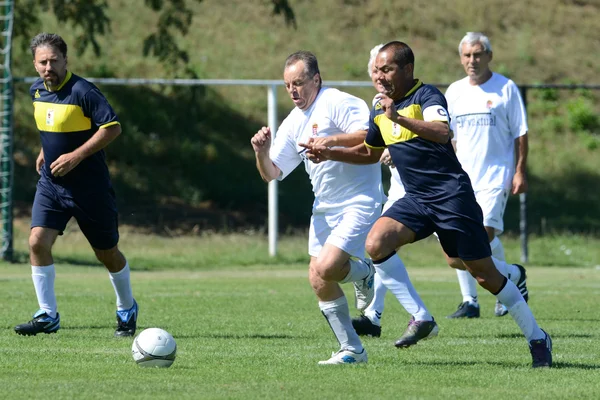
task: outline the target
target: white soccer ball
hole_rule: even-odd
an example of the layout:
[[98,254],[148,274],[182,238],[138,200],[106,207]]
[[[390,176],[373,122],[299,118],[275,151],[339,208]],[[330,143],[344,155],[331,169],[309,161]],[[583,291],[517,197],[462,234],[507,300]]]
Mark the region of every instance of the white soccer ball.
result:
[[159,328],[148,328],[139,333],[134,339],[132,347],[132,355],[134,360],[139,366],[146,367],[161,367],[166,368],[172,365],[176,357],[177,346],[175,341],[171,334],[164,330]]

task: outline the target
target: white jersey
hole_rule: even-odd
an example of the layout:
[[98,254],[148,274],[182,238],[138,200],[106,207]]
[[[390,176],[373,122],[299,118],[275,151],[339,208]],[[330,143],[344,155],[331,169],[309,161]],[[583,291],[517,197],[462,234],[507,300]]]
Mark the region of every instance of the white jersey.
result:
[[371,208],[380,206],[383,200],[383,194],[381,180],[381,170],[379,164],[357,165],[329,160],[316,164],[308,160],[304,155],[305,149],[298,143],[308,143],[310,137],[324,137],[342,133],[351,133],[361,130],[368,130],[369,118],[369,108],[363,100],[336,89],[323,87],[308,110],[294,108],[281,124],[275,136],[270,152],[270,159],[282,171],[278,179],[282,180],[303,161],[311,182],[315,197],[313,211],[326,211],[340,209],[350,205]]
[[518,88],[513,81],[497,73],[493,73],[491,78],[481,85],[470,85],[468,76],[453,83],[447,88],[446,95],[451,121],[451,128],[454,133],[457,146],[457,156],[463,168],[469,176],[475,191],[490,188],[511,188],[515,165],[515,139],[526,134],[528,130],[524,105]]

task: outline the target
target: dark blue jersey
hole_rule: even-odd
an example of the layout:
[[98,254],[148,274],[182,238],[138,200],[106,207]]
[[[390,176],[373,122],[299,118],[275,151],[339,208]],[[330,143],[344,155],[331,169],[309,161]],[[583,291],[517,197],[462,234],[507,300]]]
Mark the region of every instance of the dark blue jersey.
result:
[[[450,141],[444,144],[433,142],[420,137],[415,133],[393,122],[386,117],[379,103],[376,103],[371,113],[369,130],[365,140],[366,145],[373,148],[381,148],[388,147],[392,160],[398,171],[407,193],[417,198],[422,202],[438,203],[458,194],[472,191],[470,180],[462,168],[456,156]],[[399,115],[419,120],[448,122],[447,104],[444,96],[436,87],[417,81],[415,86],[401,99],[394,102]]]
[[92,189],[101,190],[111,186],[108,169],[105,160],[105,154],[103,150],[99,151],[85,159],[76,167],[64,176],[60,177],[52,177],[50,165],[61,155],[75,150],[87,141],[101,128],[119,124],[117,116],[106,99],[97,87],[88,81],[68,71],[64,81],[55,91],[48,91],[43,80],[39,79],[31,86],[30,91],[33,100],[35,121],[40,132],[45,163],[41,171],[42,177],[69,190],[80,191],[88,191]]

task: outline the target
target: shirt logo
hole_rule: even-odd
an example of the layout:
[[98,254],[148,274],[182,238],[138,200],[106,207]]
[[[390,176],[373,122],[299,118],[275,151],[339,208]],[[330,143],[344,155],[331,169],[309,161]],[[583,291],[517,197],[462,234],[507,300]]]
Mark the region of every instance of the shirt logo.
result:
[[317,136],[318,134],[318,124],[316,123],[315,122],[312,126],[312,134],[313,136]]
[[445,109],[441,108],[438,108],[437,110],[438,114],[444,117],[447,117],[447,113]]
[[392,135],[395,137],[399,137],[401,133],[401,127],[399,124],[395,123],[393,123],[392,131]]
[[37,89],[34,95],[34,98],[40,98],[41,96],[39,92],[39,88],[38,91]]
[[54,110],[52,109],[48,109],[46,113],[46,125],[49,126],[53,126],[54,124]]
[[493,105],[493,102],[490,100],[488,100],[486,104],[486,107],[489,109],[491,109]]

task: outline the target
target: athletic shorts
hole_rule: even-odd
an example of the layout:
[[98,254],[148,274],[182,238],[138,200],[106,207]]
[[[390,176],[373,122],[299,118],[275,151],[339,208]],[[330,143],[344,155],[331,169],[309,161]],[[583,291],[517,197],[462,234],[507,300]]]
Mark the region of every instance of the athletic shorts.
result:
[[72,216],[76,219],[81,230],[92,247],[99,250],[105,250],[110,249],[117,245],[119,239],[118,226],[118,217],[115,194],[112,188],[106,190],[75,196],[60,186],[53,184],[42,178],[38,182],[32,209],[32,218],[31,227],[43,227],[58,230],[61,235]]
[[505,210],[509,193],[508,189],[498,188],[492,188],[476,191],[475,192],[476,202],[479,204],[482,210],[484,219],[483,219],[485,227],[493,227],[496,235],[500,235],[503,231],[503,217]]
[[444,251],[449,257],[458,258],[466,261],[482,259],[491,256],[491,251],[487,234],[483,225],[483,218],[481,210],[473,195],[466,194],[455,196],[439,204],[421,202],[409,195],[397,200],[383,215],[399,222],[415,232],[416,236],[415,241],[421,240],[436,232]]
[[365,255],[365,245],[367,236],[372,226],[380,215],[380,208],[370,209],[348,207],[332,212],[316,212],[312,214],[309,233],[308,251],[310,256],[317,257],[326,242],[344,251],[352,256],[364,259]]

